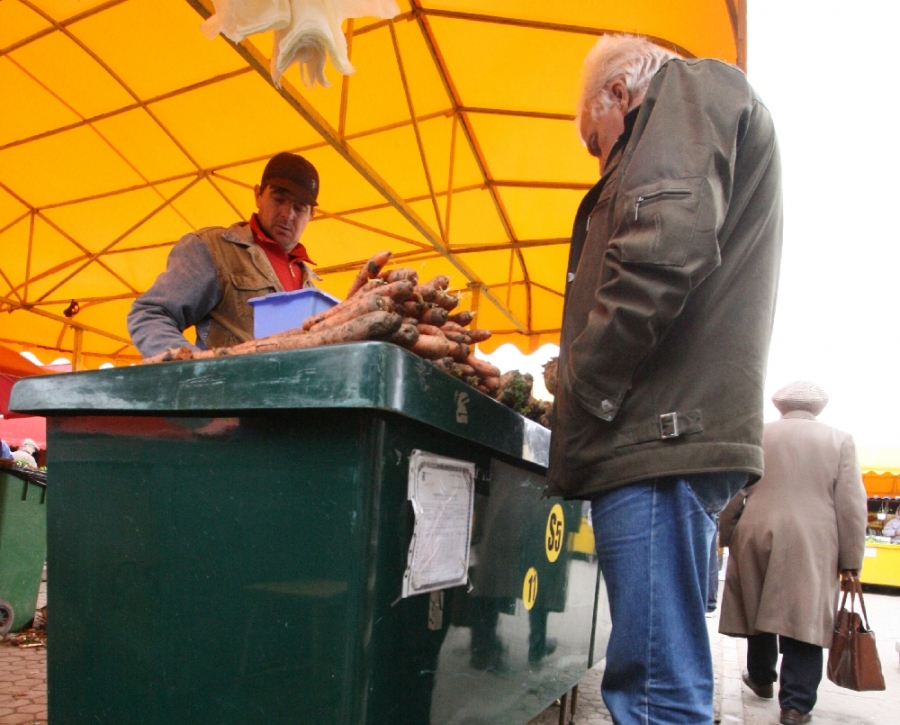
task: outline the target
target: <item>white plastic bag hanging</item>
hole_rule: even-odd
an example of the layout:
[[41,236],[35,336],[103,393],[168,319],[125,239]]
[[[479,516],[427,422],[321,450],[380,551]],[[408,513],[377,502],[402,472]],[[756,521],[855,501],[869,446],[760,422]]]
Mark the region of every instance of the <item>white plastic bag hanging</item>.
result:
[[291,9],[290,0],[213,0],[215,13],[200,25],[201,31],[211,38],[220,33],[234,42],[239,42],[251,34],[284,28],[291,22]]
[[341,27],[344,19],[368,16],[388,19],[400,13],[395,0],[291,0],[291,20],[287,27],[276,31],[272,58],[271,73],[276,86],[280,86],[281,76],[294,61],[300,63],[301,77],[309,88],[317,82],[326,87],[330,85],[324,74],[326,58],[330,57],[333,65],[340,73],[347,75],[355,72],[348,58],[346,40]]

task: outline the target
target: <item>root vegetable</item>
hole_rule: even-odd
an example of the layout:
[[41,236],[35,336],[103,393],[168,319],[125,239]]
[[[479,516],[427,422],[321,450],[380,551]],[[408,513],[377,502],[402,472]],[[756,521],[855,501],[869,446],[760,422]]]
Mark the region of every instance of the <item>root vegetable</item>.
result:
[[381,310],[367,313],[340,324],[315,332],[302,333],[290,336],[274,336],[251,341],[229,348],[230,354],[253,353],[315,347],[325,345],[368,340],[387,337],[399,329],[402,319],[399,315],[388,311]]
[[419,316],[420,321],[426,324],[430,324],[439,327],[446,323],[448,314],[447,310],[439,307],[430,307],[423,310]]
[[450,278],[444,275],[436,275],[433,279],[429,280],[426,284],[433,287],[437,289],[446,290],[449,286]]
[[471,338],[467,335],[463,333],[454,332],[450,331],[443,331],[442,329],[442,334],[450,340],[454,342],[463,344],[467,344],[467,345],[471,343]]
[[385,285],[385,280],[378,278],[374,278],[365,283],[355,294],[361,295],[365,294]]
[[424,303],[418,300],[405,300],[401,306],[401,310],[405,316],[415,317],[415,318],[419,319],[425,309]]
[[420,334],[416,343],[410,348],[412,352],[424,358],[435,360],[449,356],[450,352],[450,343],[446,338],[436,336]]
[[457,312],[449,316],[448,320],[465,327],[469,325],[475,319],[475,313],[470,310],[464,311]]
[[373,290],[373,294],[377,294],[391,298],[394,302],[399,303],[409,300],[414,294],[415,285],[409,280],[399,280],[387,283]]
[[434,302],[439,306],[448,311],[455,309],[459,303],[459,298],[449,294],[442,290],[438,290],[437,294],[435,295]]
[[192,359],[195,351],[189,347],[183,346],[179,347],[170,348],[162,352],[149,357],[144,358],[140,364],[152,364],[171,361],[186,360]]
[[414,285],[416,285],[418,281],[418,275],[413,269],[407,268],[397,268],[388,271],[384,271],[379,274],[379,278],[384,279],[387,283],[391,283],[403,280],[409,281]]
[[444,336],[444,334],[440,327],[423,323],[417,321],[417,327],[420,333],[423,334],[435,336]]
[[465,363],[469,356],[470,352],[468,345],[450,340],[448,340],[450,352],[450,356],[457,362]]
[[481,384],[489,390],[492,395],[496,393],[500,386],[500,377],[494,376],[487,376],[481,378]]
[[393,302],[388,298],[380,294],[380,290],[362,296],[358,295],[338,304],[333,307],[307,319],[303,325],[303,329],[312,332],[318,332],[329,327],[340,324],[364,314],[377,311],[393,311]]
[[419,338],[420,334],[415,325],[409,324],[401,324],[399,328],[387,338],[391,342],[405,348],[411,348],[415,345]]
[[415,290],[422,298],[426,302],[432,302],[438,293],[439,289],[431,284],[427,284],[425,285],[417,285]]
[[465,378],[475,376],[475,372],[473,368],[467,364],[461,363],[454,363],[453,367],[454,375],[462,379]]
[[383,251],[374,255],[359,271],[347,295],[347,299],[355,294],[370,280],[378,276],[384,266],[392,256],[392,252],[388,251]]
[[498,377],[502,374],[499,369],[489,363],[470,354],[465,363],[473,367],[476,373],[477,374],[482,377]]
[[492,336],[492,332],[489,330],[475,328],[477,329],[468,330],[467,333],[473,342],[476,343],[485,341]]

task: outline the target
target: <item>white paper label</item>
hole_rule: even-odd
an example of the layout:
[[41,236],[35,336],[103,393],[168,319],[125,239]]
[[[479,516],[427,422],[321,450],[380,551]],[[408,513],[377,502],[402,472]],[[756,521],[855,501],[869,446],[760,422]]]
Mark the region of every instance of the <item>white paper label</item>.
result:
[[412,504],[415,515],[415,522],[402,589],[403,597],[465,584],[467,580],[474,494],[475,464],[439,456],[416,450],[411,454],[408,484],[408,497]]

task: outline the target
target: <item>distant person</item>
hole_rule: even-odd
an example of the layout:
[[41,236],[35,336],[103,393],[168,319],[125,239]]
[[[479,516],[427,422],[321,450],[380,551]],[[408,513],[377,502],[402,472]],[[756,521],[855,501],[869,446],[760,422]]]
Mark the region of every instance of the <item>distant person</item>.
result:
[[[867,500],[852,436],[816,420],[829,398],[823,389],[809,382],[795,382],[777,391],[772,399],[783,418],[764,427],[765,472],[761,479],[741,494],[747,498],[732,533],[719,628],[722,634],[747,637],[747,665],[742,680],[759,698],[772,699],[778,675],[776,668],[779,651],[782,655],[779,696],[781,725],[798,725],[810,721],[823,671],[823,648],[830,647],[841,573],[856,572],[862,567],[867,520]],[[741,507],[727,507],[726,512],[741,511]]]
[[882,536],[889,537],[895,540],[900,539],[900,515],[897,515],[885,524],[882,530]]
[[37,444],[31,438],[25,438],[22,442],[18,449],[12,454],[13,459],[17,461],[23,462],[33,467],[37,467],[35,456],[38,450]]
[[12,453],[10,448],[6,442],[0,439],[0,459],[8,459],[12,460]]
[[[257,209],[248,223],[238,222],[227,228],[210,227],[187,234],[174,246],[168,257],[166,269],[146,292],[135,300],[127,319],[131,340],[143,356],[148,357],[172,348],[188,347],[193,350],[230,346],[253,339],[253,311],[247,300],[276,292],[293,291],[312,286],[313,273],[307,265],[312,263],[300,239],[312,216],[319,190],[319,176],[313,165],[302,156],[285,152],[272,156],[264,169],[260,183],[254,190]],[[190,343],[182,332],[193,325],[196,329],[196,344]]]

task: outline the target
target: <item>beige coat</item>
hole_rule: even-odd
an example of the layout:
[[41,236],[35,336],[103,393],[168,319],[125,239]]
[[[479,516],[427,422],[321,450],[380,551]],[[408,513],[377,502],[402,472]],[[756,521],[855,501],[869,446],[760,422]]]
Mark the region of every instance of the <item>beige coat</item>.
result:
[[760,481],[748,489],[747,500],[731,539],[719,631],[731,635],[750,635],[766,631],[824,647],[830,646],[839,585],[839,570],[862,567],[867,517],[866,498],[852,436],[818,421],[810,412],[795,411],[766,426],[764,436],[765,473]]

